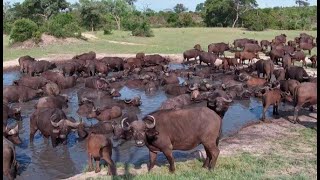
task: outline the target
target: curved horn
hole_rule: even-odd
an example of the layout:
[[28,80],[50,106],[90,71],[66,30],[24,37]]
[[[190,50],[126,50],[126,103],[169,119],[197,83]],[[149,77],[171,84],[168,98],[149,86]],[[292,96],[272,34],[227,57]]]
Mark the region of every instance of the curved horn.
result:
[[224,97],[220,97],[222,100],[228,103],[232,102],[232,99],[225,99]]
[[132,102],[132,98],[131,100],[129,99],[130,100],[125,99],[124,102],[128,104]]
[[18,133],[18,124],[8,132],[8,135],[13,135]]
[[306,76],[308,77],[304,77],[303,75],[303,79],[309,79],[311,77]]
[[22,111],[21,110],[21,107],[17,108],[14,109],[18,112]]
[[290,96],[290,92],[287,92],[286,90],[285,94],[289,96]]
[[80,122],[73,122],[69,120],[66,120],[66,125],[73,128],[77,128],[80,124]]
[[[98,90],[99,89],[101,89],[103,85],[99,83],[97,83]],[[97,82],[98,82],[98,81],[97,80]]]
[[56,123],[52,121],[50,121],[52,125],[52,126],[57,127],[59,127],[64,120],[63,119],[61,120],[57,123]]
[[242,78],[239,74],[239,80],[241,81],[243,81],[247,78]]
[[150,115],[147,115],[147,117],[150,117],[153,121],[153,123],[151,125],[147,123],[145,123],[147,128],[151,129],[155,127],[156,123],[156,121],[154,117]]
[[130,129],[130,127],[129,123],[126,122],[126,124],[129,126],[125,127],[124,124],[124,122],[129,118],[127,117],[123,119],[122,119],[121,123],[121,127],[126,131]]
[[98,109],[97,108],[93,106],[92,109],[93,112],[96,112]]
[[192,91],[198,89],[197,85],[196,87],[192,87],[191,89],[191,85],[189,85],[189,89]]
[[110,92],[110,94],[113,94],[116,90],[113,88]]

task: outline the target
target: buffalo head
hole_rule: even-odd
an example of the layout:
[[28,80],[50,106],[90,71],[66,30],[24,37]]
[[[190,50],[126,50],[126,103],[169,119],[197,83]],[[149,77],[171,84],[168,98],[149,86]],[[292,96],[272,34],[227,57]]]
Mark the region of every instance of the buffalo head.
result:
[[124,130],[133,132],[133,137],[135,141],[136,146],[140,147],[145,145],[145,141],[151,139],[153,139],[160,133],[154,129],[156,125],[156,120],[153,116],[149,115],[146,115],[148,116],[141,121],[134,121],[129,124],[127,121],[127,118],[125,118],[121,121],[121,125]]
[[218,97],[214,99],[209,98],[207,102],[207,107],[211,109],[212,110],[213,110],[222,118],[227,110],[228,110],[229,106],[229,103],[233,102],[232,101],[232,99],[227,99],[223,97]]
[[19,136],[19,133],[18,124],[13,128],[8,128],[7,126],[5,127],[4,136],[9,140],[15,144],[21,144],[21,140]]
[[139,96],[137,97],[132,98],[134,99],[128,99],[130,100],[126,99],[123,101],[127,104],[130,104],[136,106],[140,106],[141,104],[141,97]]
[[52,115],[50,119],[52,127],[52,132],[58,136],[55,137],[58,137],[64,141],[66,144],[66,141],[65,141],[71,129],[77,129],[80,124],[80,122],[73,122],[68,119],[62,119],[57,122],[52,121],[52,120],[55,115],[56,114]]

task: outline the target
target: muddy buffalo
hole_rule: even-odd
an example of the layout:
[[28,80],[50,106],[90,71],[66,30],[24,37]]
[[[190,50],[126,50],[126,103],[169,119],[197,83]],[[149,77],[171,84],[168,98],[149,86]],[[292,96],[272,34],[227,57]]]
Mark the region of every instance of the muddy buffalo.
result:
[[206,148],[207,157],[203,165],[204,168],[214,168],[220,151],[218,148],[219,141],[221,134],[221,119],[218,114],[206,107],[196,107],[194,108],[190,108],[174,110],[160,110],[153,113],[144,118],[143,121],[134,121],[128,124],[125,117],[121,123],[123,128],[127,131],[133,132],[133,137],[137,146],[141,146],[146,145],[149,150],[150,160],[149,171],[153,168],[156,162],[157,152],[163,152],[170,164],[169,168],[170,172],[175,172],[174,159],[172,152],[174,150],[190,150],[201,144]]

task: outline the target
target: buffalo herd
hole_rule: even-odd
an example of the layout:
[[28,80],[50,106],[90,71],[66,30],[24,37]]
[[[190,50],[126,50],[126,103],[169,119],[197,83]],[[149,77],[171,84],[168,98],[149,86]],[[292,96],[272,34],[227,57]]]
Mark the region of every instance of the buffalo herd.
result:
[[[7,119],[12,118],[21,122],[21,108],[12,108],[11,103],[23,103],[34,99],[38,99],[33,112],[30,116],[30,144],[38,130],[45,138],[50,138],[53,147],[67,143],[67,137],[70,132],[75,131],[80,139],[86,140],[89,170],[100,171],[99,163],[102,158],[108,163],[108,174],[116,176],[116,166],[112,158],[112,140],[122,139],[127,140],[133,139],[137,147],[146,146],[149,150],[150,163],[147,170],[152,170],[156,162],[157,153],[162,152],[168,160],[170,173],[175,171],[173,150],[190,150],[202,143],[206,153],[206,158],[203,164],[203,168],[214,169],[220,151],[218,147],[222,129],[222,120],[227,110],[234,100],[249,99],[252,95],[261,99],[263,108],[261,121],[265,121],[265,114],[269,106],[273,104],[273,115],[279,115],[278,108],[281,102],[294,105],[293,123],[299,122],[298,113],[301,108],[307,106],[312,110],[312,106],[317,103],[317,78],[309,75],[303,67],[293,65],[295,61],[303,61],[302,66],[307,67],[305,49],[310,54],[311,49],[316,46],[315,38],[305,33],[301,33],[299,37],[287,41],[287,36],[283,34],[276,36],[271,41],[263,40],[259,42],[253,39],[235,39],[233,44],[215,43],[208,45],[208,52],[205,52],[198,43],[191,49],[183,52],[183,63],[186,68],[182,69],[170,69],[170,59],[157,54],[149,55],[137,52],[136,57],[125,58],[115,57],[105,57],[98,59],[95,52],[90,52],[75,56],[69,61],[55,63],[44,60],[38,60],[27,55],[18,59],[22,77],[3,89],[3,173],[10,179],[15,179],[18,167],[14,144],[20,144],[18,125],[11,128],[7,126]],[[159,109],[141,119],[132,111],[123,114],[124,109],[138,109],[142,102],[141,97],[121,100],[116,97],[121,97],[120,91],[123,86],[144,90],[148,95],[161,89],[170,96]],[[79,84],[83,85],[77,92],[79,106],[77,111],[78,115],[76,119],[66,115],[64,109],[68,108],[69,98],[66,94],[61,94],[62,90],[72,88]],[[90,126],[82,121],[82,117],[98,119],[98,123]],[[310,56],[312,67],[316,67],[317,56]],[[225,51],[235,52],[233,57],[225,57]],[[270,57],[265,60],[258,57],[261,52]],[[184,82],[180,84],[179,77],[184,78]],[[96,162],[95,169],[92,160]],[[244,64],[247,59],[249,64]]]

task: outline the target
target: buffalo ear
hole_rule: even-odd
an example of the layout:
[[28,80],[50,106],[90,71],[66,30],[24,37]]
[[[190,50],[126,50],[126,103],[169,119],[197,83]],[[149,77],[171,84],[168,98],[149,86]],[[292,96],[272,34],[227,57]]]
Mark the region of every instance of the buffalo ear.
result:
[[147,129],[146,132],[145,131],[147,137],[153,137],[159,134],[159,132],[157,130],[153,129]]

